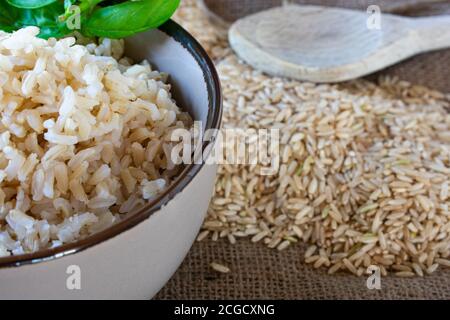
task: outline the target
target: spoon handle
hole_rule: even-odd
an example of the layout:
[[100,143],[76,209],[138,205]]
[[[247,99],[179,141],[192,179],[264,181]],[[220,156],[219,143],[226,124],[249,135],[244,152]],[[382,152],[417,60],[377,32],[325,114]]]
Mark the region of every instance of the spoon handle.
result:
[[429,50],[435,50],[450,47],[450,15],[445,15],[441,16],[418,18],[412,18],[411,20],[413,28],[417,30],[421,41],[422,42],[424,51]]

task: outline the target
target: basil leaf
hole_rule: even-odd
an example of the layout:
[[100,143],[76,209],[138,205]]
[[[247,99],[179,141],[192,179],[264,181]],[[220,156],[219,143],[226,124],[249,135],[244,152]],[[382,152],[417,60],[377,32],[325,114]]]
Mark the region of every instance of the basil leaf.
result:
[[94,8],[99,4],[106,0],[81,0],[81,2],[79,5],[82,12],[87,12],[91,13]]
[[19,9],[16,8],[9,5],[6,1],[0,0],[0,30],[2,30],[7,32],[11,32],[15,30],[16,30],[15,23],[16,20],[18,16]]
[[19,8],[30,9],[34,9],[43,7],[59,0],[6,0],[9,4],[15,7]]
[[20,11],[20,15],[17,20],[16,25],[19,29],[28,26],[36,26],[40,28],[40,32],[39,37],[47,39],[47,38],[52,37],[60,38],[70,33],[70,31],[67,27],[65,23],[59,20],[59,16],[64,13],[64,4],[61,2],[55,2],[51,4],[41,8],[33,9],[23,9]]
[[139,0],[137,1],[130,1],[114,5],[95,9],[92,14],[85,23],[83,29],[83,33],[88,36],[94,36],[114,38],[123,38],[148,29],[157,27],[169,19],[178,7],[180,0]]
[[71,6],[75,4],[76,0],[64,0],[64,8],[66,12]]

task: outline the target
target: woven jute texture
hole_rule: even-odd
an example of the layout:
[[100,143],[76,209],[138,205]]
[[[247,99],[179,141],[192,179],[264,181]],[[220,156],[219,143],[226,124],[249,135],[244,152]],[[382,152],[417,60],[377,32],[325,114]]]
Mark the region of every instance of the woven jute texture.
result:
[[[215,242],[208,241],[195,244],[180,268],[170,281],[161,291],[156,298],[161,299],[316,299],[450,299],[450,270],[444,270],[423,278],[413,278],[409,279],[391,277],[381,278],[381,290],[368,290],[367,285],[367,278],[341,274],[329,275],[323,270],[317,270],[310,266],[303,263],[304,246],[299,245],[293,246],[281,252],[270,249],[261,244],[255,244],[245,240],[238,241],[235,245],[230,245],[226,240]],[[212,262],[222,263],[230,267],[231,272],[227,274],[216,273],[208,266]]]
[[450,13],[449,5],[449,1],[443,0],[374,0],[372,1],[362,0],[274,0],[200,0],[209,11],[229,22],[232,22],[247,15],[287,3],[305,4],[329,6],[343,7],[352,9],[365,10],[371,5],[378,5],[382,12],[392,13],[409,16],[429,16]]
[[[450,270],[441,270],[430,276],[407,279],[389,277],[381,279],[381,290],[369,290],[366,284],[367,278],[343,274],[329,275],[323,270],[316,270],[303,262],[304,246],[300,244],[293,246],[281,252],[270,249],[261,244],[255,244],[247,240],[240,240],[233,246],[223,239],[217,242],[207,241],[195,243],[179,270],[155,298],[160,299],[450,299]],[[450,93],[450,50],[421,55],[383,71],[409,81],[429,86]],[[205,3],[218,15],[232,21],[241,16],[277,5],[282,1],[271,0],[210,0]],[[422,15],[450,13],[450,0],[440,4],[409,6],[416,1],[392,0],[390,1],[369,1],[392,11],[401,11],[410,15]],[[337,5],[359,9],[367,7],[368,0],[336,0],[306,1],[294,0],[297,2],[327,5]],[[216,273],[209,265],[213,262],[221,263],[230,267],[231,272],[227,274]]]

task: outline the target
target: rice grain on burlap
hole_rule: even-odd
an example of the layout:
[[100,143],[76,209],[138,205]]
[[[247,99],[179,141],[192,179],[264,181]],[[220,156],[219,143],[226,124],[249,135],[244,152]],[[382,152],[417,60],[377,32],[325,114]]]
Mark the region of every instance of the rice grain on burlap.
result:
[[[343,273],[328,275],[325,269],[316,269],[303,263],[304,248],[302,245],[296,245],[280,252],[276,250],[269,249],[262,244],[255,244],[245,240],[238,241],[235,245],[231,245],[225,239],[217,242],[208,241],[196,242],[180,268],[158,295],[156,299],[446,299],[450,299],[450,270],[441,270],[430,276],[407,279],[395,277],[381,278],[381,290],[369,290],[366,284],[367,278],[354,276]],[[229,267],[232,271],[226,274],[215,272],[210,266],[210,262],[218,262]]]
[[[328,275],[324,269],[317,270],[303,262],[305,246],[300,243],[283,251],[272,250],[261,244],[255,244],[247,240],[238,241],[234,246],[224,239],[217,242],[207,241],[195,243],[179,270],[157,296],[158,299],[446,299],[450,299],[450,269],[443,269],[429,276],[406,279],[390,277],[381,279],[381,290],[369,290],[366,284],[367,278],[343,274]],[[423,84],[445,92],[450,92],[450,49],[419,56],[383,71],[414,83]],[[241,16],[279,4],[281,0],[212,0],[206,1],[213,11],[231,21]],[[404,5],[412,2],[403,0],[389,1],[370,1],[379,4],[383,8],[388,2],[389,10],[403,12],[412,15],[425,15],[450,12],[450,3],[414,7],[421,10],[417,11]],[[323,0],[315,1],[295,0],[295,2],[330,5],[337,5],[355,8],[367,8],[367,0]],[[231,272],[227,274],[217,273],[209,267],[213,261],[230,267]]]

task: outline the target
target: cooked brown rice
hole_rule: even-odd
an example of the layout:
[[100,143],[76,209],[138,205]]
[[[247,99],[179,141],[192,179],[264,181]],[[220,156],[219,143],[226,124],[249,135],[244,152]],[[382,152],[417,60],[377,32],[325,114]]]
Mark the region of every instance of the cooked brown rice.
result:
[[192,124],[189,116],[181,111],[171,98],[170,87],[165,81],[167,76],[152,69],[147,61],[133,65],[130,60],[122,57],[124,49],[123,41],[103,39],[100,44],[76,45],[74,38],[42,40],[36,37],[39,30],[33,26],[10,34],[0,32],[0,256],[31,252],[73,241],[110,226],[131,210],[153,198],[171,181],[177,170],[169,160],[169,153],[172,147],[166,138],[176,128],[187,128]]

